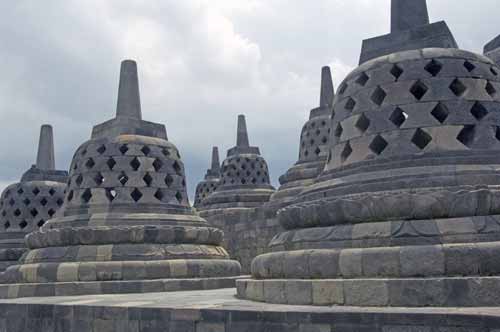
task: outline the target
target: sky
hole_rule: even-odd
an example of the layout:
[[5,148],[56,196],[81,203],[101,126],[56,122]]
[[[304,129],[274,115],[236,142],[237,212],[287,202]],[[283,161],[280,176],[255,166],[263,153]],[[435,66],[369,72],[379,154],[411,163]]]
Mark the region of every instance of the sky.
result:
[[[80,144],[89,139],[92,126],[114,117],[120,64],[123,59],[134,59],[138,62],[143,119],[166,124],[169,138],[180,150],[186,169],[190,197],[201,179],[210,163],[211,146],[218,146],[223,160],[227,149],[235,145],[237,114],[246,114],[251,145],[258,146],[268,163],[273,184],[278,187],[278,177],[297,161],[300,131],[311,109],[318,106],[321,66],[331,65],[335,86],[339,86],[343,78],[357,65],[362,40],[388,33],[390,24],[390,0],[55,0],[18,0],[0,2],[0,57],[2,64],[0,78],[0,190],[19,179],[35,160],[40,124],[51,123],[54,128],[57,169],[68,169],[73,153]],[[499,34],[498,0],[427,0],[431,21],[446,20],[461,48],[481,53],[484,44]]]

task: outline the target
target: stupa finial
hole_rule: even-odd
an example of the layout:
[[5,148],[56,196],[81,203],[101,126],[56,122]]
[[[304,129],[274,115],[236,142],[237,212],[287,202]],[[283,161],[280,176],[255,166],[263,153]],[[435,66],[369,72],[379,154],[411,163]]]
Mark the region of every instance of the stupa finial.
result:
[[421,26],[429,24],[429,17],[427,7],[426,0],[392,0],[391,7],[391,33],[408,30]]
[[334,91],[332,77],[330,67],[326,66],[322,68],[321,81],[320,103],[320,107],[327,107],[332,105],[333,103],[334,95]]
[[213,147],[212,152],[211,168],[211,172],[214,174],[219,174],[220,172],[220,167],[219,154],[218,147]]
[[36,162],[36,168],[43,170],[55,170],[54,142],[53,141],[53,130],[51,125],[46,124],[41,126],[37,157]]
[[136,61],[130,60],[124,60],[121,64],[119,88],[116,116],[119,117],[126,117],[140,120],[142,119],[139,89],[137,67]]
[[238,116],[237,135],[237,147],[249,147],[249,142],[247,129],[245,117],[244,115],[240,115]]

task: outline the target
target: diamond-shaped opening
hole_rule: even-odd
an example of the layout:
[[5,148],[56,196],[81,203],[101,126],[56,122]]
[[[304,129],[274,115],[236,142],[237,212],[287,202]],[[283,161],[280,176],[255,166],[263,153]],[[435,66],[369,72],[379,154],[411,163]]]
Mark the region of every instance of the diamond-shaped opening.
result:
[[423,82],[419,81],[418,81],[410,88],[410,92],[417,100],[421,100],[424,97],[428,90],[428,88]]
[[495,138],[500,141],[500,128],[499,126],[495,126]]
[[106,163],[110,170],[113,170],[114,166],[115,168],[116,162],[111,156],[107,161]]
[[32,192],[36,197],[40,192],[41,192],[39,188],[37,187],[35,187]]
[[26,197],[23,201],[23,202],[26,206],[30,205],[31,201],[27,198]]
[[423,150],[432,141],[432,137],[426,132],[423,130],[419,128],[420,129],[417,129],[411,140],[412,143],[416,145],[419,149]]
[[468,61],[465,61],[464,63],[464,67],[469,71],[467,72],[472,72],[476,67],[475,65]]
[[5,192],[5,198],[9,197],[11,192],[8,188]]
[[92,194],[90,189],[86,189],[81,196],[81,198],[84,203],[88,203],[92,197]]
[[339,88],[338,92],[339,94],[343,94],[346,90],[348,87],[347,83],[342,83]]
[[175,196],[179,203],[182,203],[183,197],[181,193],[179,192],[177,192]]
[[182,169],[180,165],[176,160],[173,164],[174,171],[179,175],[182,175]]
[[17,191],[18,194],[21,195],[25,192],[24,191],[22,188],[19,188]]
[[47,212],[50,217],[51,217],[57,212],[53,209],[49,209],[48,212]]
[[375,154],[380,155],[386,148],[388,144],[386,140],[380,135],[377,135],[373,140],[369,146],[370,150],[374,152]]
[[438,103],[435,108],[431,111],[431,115],[435,118],[441,123],[444,123],[446,119],[447,119],[449,115],[449,111],[447,107],[443,104],[442,103]]
[[365,86],[369,79],[369,76],[364,72],[360,74],[356,80],[356,83],[362,86]]
[[450,89],[455,95],[459,97],[463,95],[467,88],[466,87],[459,79],[455,79],[450,85]]
[[343,128],[339,122],[335,130],[334,135],[339,138],[340,138],[343,132]]
[[165,184],[168,186],[166,187],[170,187],[173,184],[174,180],[172,176],[169,173],[165,178]]
[[118,179],[121,184],[124,185],[128,182],[129,179],[127,175],[123,172],[119,175]]
[[131,193],[130,195],[132,199],[136,202],[137,202],[142,198],[143,194],[136,188],[134,188],[134,189]]
[[246,179],[242,178],[241,181],[242,184],[246,184]]
[[4,218],[7,214],[7,213],[4,209],[4,211],[2,211],[2,215]]
[[251,182],[254,184],[256,184],[258,180],[256,178],[252,178]]
[[167,157],[170,156],[170,153],[168,149],[166,148],[162,148],[162,151],[163,155]]
[[93,159],[91,158],[89,158],[85,164],[85,166],[89,169],[93,168],[95,165],[95,163]]
[[154,169],[158,172],[162,168],[163,164],[161,160],[157,158],[156,158],[152,165],[153,165]]
[[146,156],[148,156],[150,154],[151,150],[148,146],[143,146],[141,150],[142,153]]
[[356,103],[354,99],[350,97],[349,97],[347,101],[346,100],[345,109],[348,110],[352,111],[355,107]]
[[358,119],[355,124],[356,129],[357,128],[363,133],[367,130],[370,124],[370,120],[366,117],[364,113],[358,118]]
[[315,140],[313,139],[310,140],[310,144],[312,147],[315,143]]
[[87,154],[87,150],[85,147],[81,152],[81,156],[85,156]]
[[397,81],[399,78],[403,73],[404,72],[402,68],[397,65],[394,65],[391,70],[390,73],[394,76]]
[[437,76],[442,69],[442,67],[443,67],[441,63],[433,59],[423,68],[433,76]]
[[159,189],[155,192],[154,196],[157,200],[162,201],[164,197],[163,191],[160,189]]
[[72,201],[74,195],[74,191],[72,190],[71,190],[68,195],[67,198],[67,200],[68,202]]
[[42,198],[42,200],[40,200],[40,204],[43,206],[47,206],[46,205],[48,202],[46,198]]
[[495,96],[497,92],[494,86],[489,82],[486,85],[486,90],[488,94],[492,97],[494,97]]
[[498,72],[495,68],[491,67],[490,70],[490,71],[494,76],[498,76]]
[[316,132],[316,136],[319,136],[321,134],[321,130],[317,129],[319,130],[316,130],[315,134]]
[[381,88],[378,86],[374,91],[372,95],[371,94],[371,99],[376,105],[381,106],[387,95],[385,91]]
[[128,144],[124,144],[120,146],[119,150],[122,155],[125,155],[129,149],[127,145]]
[[56,203],[58,206],[62,206],[64,202],[63,201],[60,197],[56,202]]
[[83,181],[83,176],[80,174],[79,174],[76,180],[75,179],[75,184],[76,182],[77,186],[81,186],[81,185]]
[[37,224],[38,227],[42,227],[45,223],[45,220],[41,219],[40,219]]
[[314,151],[317,156],[321,153],[321,150],[318,146],[315,151]]
[[73,165],[73,170],[77,170],[78,169],[78,165],[75,161],[74,167]]
[[102,155],[106,150],[106,147],[103,145],[101,145],[97,150],[98,153]]
[[25,220],[24,220],[19,223],[19,227],[22,229],[26,228],[28,225],[27,221]]
[[17,208],[14,212],[14,216],[18,217],[19,216],[21,215],[21,211],[18,209]]
[[342,162],[346,161],[348,157],[352,154],[353,151],[351,147],[349,142],[347,142],[344,147],[343,151],[341,153],[341,158]]
[[15,204],[15,200],[11,198],[9,202],[9,205],[12,206]]
[[328,138],[325,136],[324,136],[321,141],[323,143],[321,144],[326,144],[328,142]]
[[9,221],[8,221],[4,223],[4,228],[6,229],[10,228],[11,225]]
[[49,191],[49,193],[52,197],[56,192],[57,191],[53,188],[52,187]]
[[137,157],[133,157],[135,158],[130,162],[130,165],[134,171],[137,171],[141,165],[141,164]]
[[482,103],[478,102],[476,102],[471,109],[471,114],[479,121],[481,120],[489,114],[488,110],[484,107]]
[[475,126],[473,125],[466,125],[459,133],[457,137],[457,140],[461,142],[464,145],[468,147],[474,142],[475,132]]
[[117,194],[116,190],[113,188],[108,188],[105,190],[105,194],[109,202],[111,202],[116,198]]
[[96,185],[100,186],[103,183],[104,179],[104,178],[100,172],[99,172],[94,176],[94,180],[96,184]]
[[145,173],[147,174],[143,177],[143,180],[146,184],[148,187],[152,185],[153,179],[149,173]]
[[34,217],[36,217],[38,214],[38,210],[34,208],[30,210],[30,214]]
[[391,115],[389,118],[390,121],[399,128],[400,127],[401,127],[408,117],[408,116],[401,108],[397,107],[391,114]]

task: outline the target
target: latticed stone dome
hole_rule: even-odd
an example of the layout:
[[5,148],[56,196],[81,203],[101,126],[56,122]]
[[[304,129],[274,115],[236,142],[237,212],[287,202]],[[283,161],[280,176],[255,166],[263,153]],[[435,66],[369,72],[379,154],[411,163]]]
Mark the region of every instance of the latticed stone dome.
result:
[[195,198],[194,207],[197,208],[203,205],[203,200],[215,191],[218,187],[220,183],[220,168],[218,148],[213,146],[212,153],[212,159],[211,168],[207,170],[204,180],[199,183],[198,184],[195,191]]
[[295,165],[279,178],[281,186],[271,197],[269,207],[276,209],[287,205],[292,202],[299,193],[306,187],[311,185],[324,168],[329,152],[329,143],[331,131],[331,121],[334,93],[333,85],[330,68],[325,66],[322,70],[321,87],[320,106],[311,110],[309,119],[304,125],[302,129],[300,139],[299,158]]
[[227,157],[223,162],[221,168],[221,177],[219,185],[215,192],[208,196],[203,202],[203,209],[216,209],[234,207],[250,208],[259,206],[268,201],[274,190],[270,183],[269,170],[266,162],[261,155],[258,147],[253,147],[249,145],[248,136],[245,119],[243,115],[238,116],[238,124],[237,145],[229,150],[228,149]]

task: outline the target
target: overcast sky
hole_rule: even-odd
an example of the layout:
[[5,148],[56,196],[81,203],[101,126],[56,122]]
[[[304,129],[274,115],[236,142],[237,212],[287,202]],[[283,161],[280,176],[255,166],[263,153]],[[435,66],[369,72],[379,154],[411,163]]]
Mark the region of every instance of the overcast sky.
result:
[[[114,117],[120,60],[128,58],[138,61],[143,115],[143,119],[165,124],[171,141],[180,149],[186,167],[190,196],[208,166],[212,145],[218,145],[222,154],[235,143],[237,114],[246,114],[251,144],[259,146],[269,165],[273,184],[297,159],[300,130],[311,108],[317,107],[319,96],[319,78],[321,65],[331,65],[336,87],[357,63],[362,40],[389,32],[390,0],[42,0],[0,1],[0,57],[2,66],[0,79],[0,188],[18,180],[23,172],[34,162],[40,124],[47,123],[54,125],[57,163],[58,169],[67,169],[75,148],[89,138],[92,126]],[[500,33],[499,7],[498,0],[428,0],[431,21],[446,20],[461,48],[481,52],[484,44]]]

